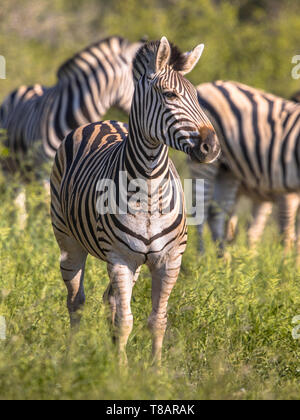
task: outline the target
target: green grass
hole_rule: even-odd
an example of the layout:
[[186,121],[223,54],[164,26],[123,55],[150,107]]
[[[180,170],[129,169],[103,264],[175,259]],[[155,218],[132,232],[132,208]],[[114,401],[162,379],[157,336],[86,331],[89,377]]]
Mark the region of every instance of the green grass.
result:
[[184,258],[182,272],[169,301],[169,320],[163,352],[163,368],[158,374],[150,364],[151,340],[146,328],[146,321],[151,309],[150,290],[150,277],[147,270],[143,271],[134,291],[132,306],[134,317],[134,329],[128,344],[129,373],[119,371],[115,350],[111,342],[102,301],[102,295],[108,283],[105,265],[90,256],[86,272],[86,286],[87,302],[81,329],[76,337],[70,340],[66,304],[66,292],[60,276],[58,263],[59,253],[51,228],[45,197],[39,187],[33,184],[27,188],[30,217],[27,229],[21,233],[16,229],[12,193],[2,185],[0,196],[0,248],[1,252],[0,313],[7,319],[7,340],[0,342],[0,399],[281,399],[298,399],[300,394],[299,377],[300,361],[299,342],[292,338],[292,318],[300,313],[300,296],[299,273],[295,270],[294,255],[284,259],[275,226],[269,226],[256,256],[250,253],[246,247],[245,230],[241,229],[237,243],[229,248],[232,261],[226,262],[216,258],[214,247],[206,233],[207,255],[199,259],[196,250],[196,234],[193,227],[190,231],[189,246]]
[[[33,184],[28,187],[30,218],[26,232],[17,232],[11,187],[1,180],[0,187],[0,313],[7,321],[7,340],[0,343],[0,399],[78,399],[89,398],[176,399],[233,398],[238,399],[299,398],[300,342],[292,338],[292,318],[300,313],[299,273],[295,270],[294,255],[284,259],[275,225],[269,226],[256,256],[250,253],[246,246],[245,229],[241,229],[237,243],[229,248],[231,262],[216,259],[214,246],[206,232],[207,254],[201,259],[197,254],[195,228],[190,229],[189,246],[184,258],[182,273],[169,301],[169,323],[164,346],[162,371],[158,374],[150,365],[151,340],[146,328],[146,321],[151,309],[149,273],[144,270],[135,288],[133,299],[134,329],[128,344],[129,372],[119,372],[105,319],[102,296],[108,282],[105,265],[91,257],[88,261],[86,276],[87,303],[80,333],[70,342],[66,301],[66,291],[59,273],[59,251],[53,236],[44,194]],[[0,16],[0,52],[7,60],[7,80],[0,80],[0,103],[12,89],[22,84],[40,83],[49,86],[56,82],[56,70],[63,61],[82,48],[100,38],[117,33],[133,41],[146,34],[155,40],[164,35],[184,49],[189,49],[201,42],[206,44],[205,54],[189,79],[196,84],[217,79],[234,79],[286,96],[298,89],[299,82],[291,78],[291,58],[299,52],[299,4],[291,0],[268,2],[266,10],[253,6],[253,14],[244,9],[244,19],[240,18],[239,7],[231,2],[215,2],[211,0],[177,1],[146,1],[62,0],[33,2],[29,0],[2,0]],[[181,176],[188,175],[184,156],[171,152]],[[124,115],[115,110],[107,117],[124,120]]]

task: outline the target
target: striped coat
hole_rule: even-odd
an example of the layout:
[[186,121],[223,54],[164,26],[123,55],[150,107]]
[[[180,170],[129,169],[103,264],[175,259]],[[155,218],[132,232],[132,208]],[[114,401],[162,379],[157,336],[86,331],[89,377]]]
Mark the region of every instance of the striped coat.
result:
[[[83,124],[99,120],[111,106],[116,105],[129,112],[133,93],[132,68],[132,60],[141,43],[132,44],[120,37],[109,37],[86,48],[64,63],[58,70],[57,75],[58,80],[55,86],[47,88],[38,84],[31,87],[23,86],[11,93],[4,101],[0,109],[0,128],[7,130],[7,140],[5,144],[9,151],[10,158],[1,163],[7,168],[14,171],[20,169],[24,162],[25,155],[36,173],[43,163],[54,158],[55,154],[63,139],[69,132]],[[29,171],[27,166],[24,170]]]
[[[300,196],[296,193],[290,193],[277,196],[274,200],[278,206],[278,214],[280,231],[283,236],[286,251],[289,251],[294,245],[297,234],[296,231],[296,219],[297,213],[300,203]],[[248,230],[248,238],[249,244],[253,246],[260,240],[269,217],[273,209],[272,197],[269,201],[252,191],[253,199],[253,204],[252,213],[253,219]],[[235,211],[228,221],[227,231],[226,240],[231,242],[235,237],[238,221],[238,217]],[[296,102],[300,102],[300,96],[298,91],[290,99]],[[243,191],[241,186],[238,196],[247,195],[247,191]]]
[[168,156],[168,146],[181,150],[201,162],[211,162],[218,157],[220,150],[216,135],[209,121],[199,106],[196,89],[183,76],[193,68],[201,56],[203,45],[184,55],[165,38],[158,42],[148,43],[139,50],[133,64],[135,89],[128,127],[122,123],[110,121],[83,126],[68,135],[57,152],[51,178],[51,209],[54,232],[61,250],[61,272],[68,289],[68,305],[72,326],[78,323],[78,310],[85,300],[83,283],[85,262],[88,253],[106,262],[110,279],[110,283],[104,296],[111,309],[111,319],[121,359],[126,360],[125,347],[134,322],[130,305],[132,290],[143,264],[149,267],[152,277],[152,310],[148,322],[153,338],[153,357],[160,361],[163,337],[166,327],[168,298],[179,274],[182,256],[186,246],[187,230],[183,193],[179,177],[174,166]]
[[[219,82],[209,83],[198,86],[198,93],[199,101],[211,119],[219,135],[222,149],[222,166],[215,165],[214,174],[210,173],[211,169],[205,173],[205,168],[192,167],[192,176],[207,179],[206,198],[206,216],[209,212],[209,223],[213,231],[213,238],[223,244],[226,214],[230,214],[236,201],[236,195],[241,185],[249,196],[258,197],[258,201],[274,201],[283,194],[297,192],[300,188],[300,173],[299,169],[300,155],[300,105],[235,82]],[[199,231],[201,236],[203,226],[199,226]],[[268,212],[267,204],[264,215]],[[217,205],[210,206],[211,201]]]

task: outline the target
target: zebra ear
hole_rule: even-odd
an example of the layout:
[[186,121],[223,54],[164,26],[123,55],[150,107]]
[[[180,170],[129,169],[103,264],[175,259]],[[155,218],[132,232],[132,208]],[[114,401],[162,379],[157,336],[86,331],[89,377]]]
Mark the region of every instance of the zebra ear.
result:
[[157,51],[155,63],[155,72],[159,72],[160,71],[168,64],[171,57],[171,48],[169,43],[166,37],[162,37]]
[[181,71],[179,72],[183,75],[184,75],[190,72],[191,72],[198,62],[201,56],[204,49],[204,44],[200,44],[191,51],[184,54],[184,60]]

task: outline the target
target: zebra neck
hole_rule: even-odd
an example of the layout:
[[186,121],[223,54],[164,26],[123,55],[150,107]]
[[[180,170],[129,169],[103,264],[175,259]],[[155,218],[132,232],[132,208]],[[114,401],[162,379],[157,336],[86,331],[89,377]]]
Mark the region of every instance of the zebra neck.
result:
[[129,134],[125,144],[124,165],[124,170],[129,173],[130,177],[135,178],[148,179],[155,180],[155,179],[159,180],[167,177],[169,172],[169,165],[168,146],[160,144],[155,146],[147,140],[139,133],[133,132],[129,125]]
[[100,67],[90,66],[89,70],[84,71],[79,71],[76,67],[68,71],[61,76],[57,85],[56,85],[61,97],[67,101],[73,115],[73,120],[77,121],[77,127],[72,126],[71,129],[77,128],[79,126],[87,123],[99,121],[112,106],[117,106],[129,113],[133,88],[132,76],[127,64],[119,60],[114,59],[114,68],[108,67]]
[[73,75],[73,77],[68,78],[64,78],[56,85],[57,93],[57,102],[65,102],[66,111],[66,115],[70,127],[68,128],[74,129],[84,124],[97,121],[104,115],[111,105],[110,100],[98,83],[96,84],[95,80],[90,79],[89,83],[87,83],[88,77],[84,80],[80,80],[79,76]]
[[109,107],[101,102],[99,92],[95,87],[89,88],[73,77],[63,77],[54,87],[49,89],[47,93],[48,100],[43,102],[44,106],[44,110],[42,111],[44,123],[42,124],[43,130],[43,138],[44,150],[47,156],[51,158],[54,156],[61,142],[69,132],[83,125],[100,120]]

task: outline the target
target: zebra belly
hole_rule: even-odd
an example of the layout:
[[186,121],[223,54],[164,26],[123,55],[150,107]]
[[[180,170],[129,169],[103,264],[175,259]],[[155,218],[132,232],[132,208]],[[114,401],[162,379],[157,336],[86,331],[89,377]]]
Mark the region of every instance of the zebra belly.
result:
[[98,232],[101,232],[99,239],[99,244],[103,252],[107,248],[104,259],[108,261],[116,255],[126,257],[140,265],[150,258],[152,260],[158,259],[163,260],[167,258],[170,252],[174,252],[179,249],[183,238],[186,234],[185,223],[186,223],[185,214],[180,214],[174,213],[163,215],[160,217],[150,217],[141,213],[134,216],[129,214],[125,215],[109,215],[98,219]]
[[[96,123],[81,127],[67,136],[58,152],[52,176],[52,190],[56,189],[60,208],[67,230],[91,255],[108,262],[116,259],[135,262],[140,265],[146,262],[149,255],[157,255],[162,259],[173,251],[180,252],[186,242],[186,222],[183,193],[180,180],[172,163],[166,168],[164,173],[154,180],[131,177],[134,180],[143,181],[141,187],[132,189],[127,183],[128,179],[120,179],[119,174],[126,172],[126,166],[123,162],[127,129],[123,124],[109,120],[108,122]],[[66,175],[60,177],[66,167]]]

